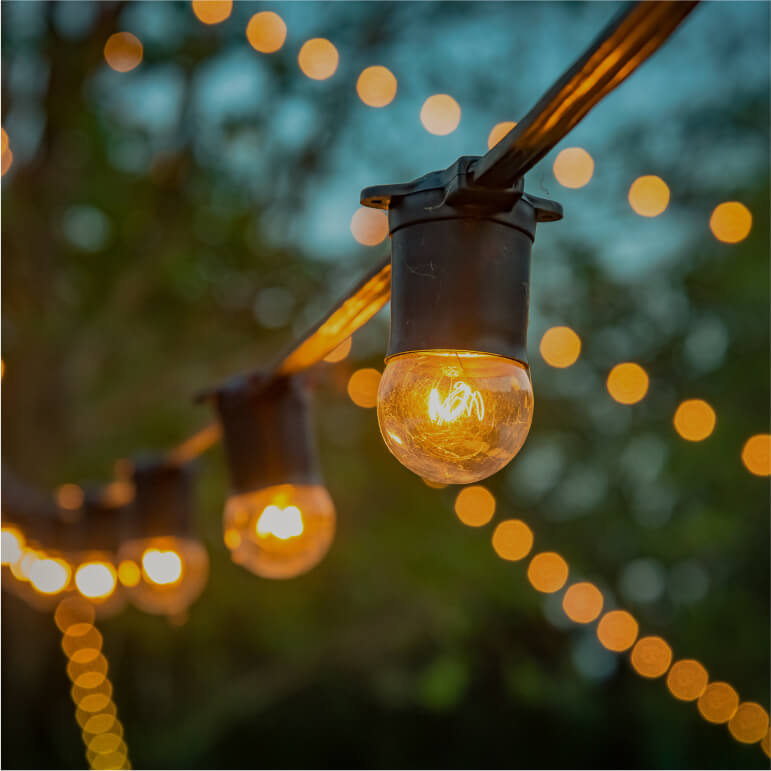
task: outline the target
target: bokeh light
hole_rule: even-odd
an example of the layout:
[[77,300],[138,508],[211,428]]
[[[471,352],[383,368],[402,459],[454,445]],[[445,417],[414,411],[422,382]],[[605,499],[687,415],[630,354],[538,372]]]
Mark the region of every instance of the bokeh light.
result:
[[10,168],[13,162],[13,151],[9,148],[2,153],[2,155],[0,158],[0,176],[3,176]]
[[638,634],[638,623],[629,612],[621,610],[613,610],[605,614],[598,623],[597,636],[601,644],[609,650],[616,652],[622,652],[633,646]]
[[491,149],[518,124],[514,121],[505,121],[496,124],[492,129],[488,137],[487,142],[488,149]]
[[220,23],[228,18],[231,14],[233,6],[232,0],[192,0],[192,9],[196,17],[203,23],[208,25],[212,25]]
[[10,565],[18,562],[21,558],[24,550],[25,540],[21,532],[16,528],[9,526],[4,526],[0,531],[0,562],[4,565]]
[[118,567],[118,578],[121,584],[129,588],[134,587],[138,584],[141,579],[141,572],[137,563],[129,559],[121,561]]
[[689,441],[701,441],[712,435],[716,422],[716,415],[714,410],[706,401],[699,399],[691,399],[681,403],[676,410],[673,421],[677,433],[683,438]]
[[752,226],[752,215],[747,207],[736,201],[720,203],[714,210],[710,219],[710,228],[716,239],[722,242],[732,244],[740,242],[748,236]]
[[345,359],[350,353],[352,346],[352,337],[348,337],[328,354],[324,357],[323,361],[330,363],[336,363]]
[[492,518],[495,512],[496,502],[494,495],[486,488],[480,485],[474,485],[460,489],[455,502],[455,511],[461,522],[472,527],[479,527],[488,523]]
[[565,614],[576,623],[590,623],[600,615],[604,602],[603,595],[595,585],[589,582],[580,582],[572,585],[568,588],[563,598],[562,604]]
[[533,557],[527,569],[527,577],[534,589],[543,593],[553,593],[560,590],[568,579],[568,565],[560,555],[554,552],[540,552]]
[[327,79],[333,75],[338,68],[339,56],[337,49],[329,40],[322,38],[315,38],[307,41],[303,44],[298,57],[299,66],[303,73],[308,77],[315,80],[322,80]]
[[519,561],[529,554],[533,546],[534,538],[532,531],[523,521],[516,519],[509,519],[499,523],[493,532],[492,541],[493,548],[499,557],[508,561]]
[[348,382],[347,391],[351,399],[357,406],[365,408],[375,408],[377,401],[377,395],[378,387],[380,382],[381,374],[377,369],[371,368],[363,368],[355,371],[351,376]]
[[359,207],[353,215],[350,224],[350,229],[356,241],[365,246],[375,246],[383,242],[388,236],[389,232],[387,215],[384,211],[367,207]]
[[674,662],[667,676],[667,686],[674,697],[684,701],[692,701],[698,699],[705,691],[708,681],[708,673],[701,663],[692,659],[685,659]]
[[705,690],[698,699],[697,707],[703,718],[711,723],[724,723],[730,720],[737,710],[739,703],[739,698],[735,689],[726,682],[713,682],[708,684]]
[[246,35],[249,43],[257,52],[269,54],[280,50],[286,40],[287,28],[285,23],[279,15],[271,11],[263,11],[253,15],[247,24]]
[[381,66],[370,66],[363,70],[357,81],[356,88],[359,97],[366,105],[377,108],[383,107],[391,103],[395,97],[397,90],[397,79],[388,68]]
[[155,548],[145,550],[142,556],[142,571],[149,582],[159,585],[169,585],[177,583],[181,580],[183,573],[183,564],[180,555],[174,550],[163,550]]
[[658,678],[665,674],[670,667],[673,655],[671,647],[663,638],[656,636],[646,636],[638,640],[632,651],[630,659],[634,670],[641,676],[647,678]]
[[54,619],[57,626],[62,633],[66,634],[69,629],[77,624],[93,625],[95,617],[95,610],[92,604],[80,597],[76,596],[71,596],[60,600],[54,613]]
[[90,599],[100,599],[108,597],[114,592],[117,582],[117,573],[111,564],[103,562],[88,562],[80,565],[75,572],[75,584],[79,592],[84,596]]
[[29,580],[34,589],[45,595],[52,595],[57,594],[64,590],[70,582],[71,570],[68,563],[62,559],[52,558],[45,558],[36,561],[30,571]]
[[649,379],[645,370],[636,363],[627,362],[615,365],[607,377],[607,388],[610,395],[617,402],[627,405],[635,404],[643,399],[648,391]]
[[742,461],[746,468],[753,474],[759,476],[767,476],[771,475],[771,434],[759,434],[751,437],[747,440],[743,447],[741,455]]
[[59,507],[66,510],[77,510],[82,506],[84,498],[84,494],[82,489],[78,484],[67,483],[58,487],[56,491],[56,502]]
[[581,341],[579,336],[570,328],[566,326],[557,326],[547,330],[542,337],[540,345],[540,353],[545,362],[554,368],[567,368],[576,362],[580,354],[581,348]]
[[121,73],[131,71],[141,63],[143,56],[143,47],[141,41],[134,35],[128,32],[118,32],[109,37],[104,48],[104,56],[107,64],[114,70]]
[[553,172],[559,184],[567,188],[576,189],[585,186],[592,179],[594,168],[594,162],[592,157],[585,149],[578,147],[569,147],[559,152],[555,159],[553,166]]
[[461,109],[457,101],[452,97],[446,94],[435,94],[426,99],[421,109],[420,120],[427,131],[432,134],[442,136],[450,134],[458,127],[461,116]]
[[735,713],[728,723],[729,731],[736,740],[742,743],[752,744],[761,741],[769,730],[769,714],[761,705],[754,702],[742,702],[738,707]]
[[5,153],[8,148],[9,150],[9,141],[7,133],[4,128],[0,128],[0,154]]
[[638,215],[651,218],[659,215],[665,211],[669,203],[670,197],[670,191],[668,186],[660,177],[653,175],[647,175],[636,178],[629,189],[628,199],[631,207]]

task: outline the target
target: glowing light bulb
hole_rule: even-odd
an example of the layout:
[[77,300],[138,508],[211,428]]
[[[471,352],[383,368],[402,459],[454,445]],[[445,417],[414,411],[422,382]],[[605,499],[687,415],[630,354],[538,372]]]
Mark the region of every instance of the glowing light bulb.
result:
[[334,536],[336,515],[333,503],[325,487],[321,485],[298,485],[284,484],[267,487],[256,492],[234,495],[229,498],[225,509],[224,520],[225,540],[235,562],[265,578],[291,578],[306,572],[319,563],[329,549]]
[[35,590],[44,595],[54,595],[63,591],[69,583],[71,575],[71,570],[67,562],[58,558],[43,558],[35,561],[29,572],[29,582]]
[[25,540],[20,531],[13,527],[3,527],[0,533],[0,560],[3,565],[9,565],[15,563],[21,559],[24,547]]
[[434,350],[397,355],[389,359],[379,386],[377,410],[381,432],[388,448],[401,463],[423,478],[436,483],[467,484],[484,479],[504,467],[520,450],[530,429],[534,405],[532,388],[526,368],[514,360],[499,356],[468,351]]
[[182,579],[183,571],[183,564],[180,556],[174,550],[161,550],[153,548],[145,550],[142,557],[143,571],[148,581],[160,585],[166,585],[178,583]]
[[115,569],[110,563],[99,561],[81,563],[75,571],[75,584],[78,590],[84,597],[94,600],[101,600],[110,597],[116,589],[117,581],[117,574]]

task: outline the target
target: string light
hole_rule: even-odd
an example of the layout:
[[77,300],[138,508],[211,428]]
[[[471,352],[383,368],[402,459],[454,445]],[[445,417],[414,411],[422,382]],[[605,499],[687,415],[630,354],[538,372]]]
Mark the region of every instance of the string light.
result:
[[118,32],[109,37],[104,48],[104,56],[107,64],[115,71],[123,73],[133,70],[141,63],[143,56],[143,47],[141,41],[134,35],[128,32]]
[[638,215],[650,218],[656,217],[665,211],[670,199],[670,189],[660,177],[652,175],[638,177],[632,184],[629,191],[628,198],[631,207]]
[[669,669],[672,659],[672,651],[670,646],[663,638],[656,636],[646,636],[638,640],[635,644],[630,657],[631,664],[639,676],[651,679],[663,676]]
[[349,379],[347,386],[347,392],[352,401],[358,406],[364,408],[374,408],[377,403],[377,398],[378,390],[381,379],[381,373],[377,370],[373,368],[363,368],[355,371]]
[[607,377],[607,389],[612,398],[619,403],[627,405],[635,404],[643,399],[648,391],[649,381],[648,375],[642,367],[635,363],[628,362],[615,365]]
[[444,136],[450,134],[456,130],[459,124],[461,116],[461,109],[457,101],[447,94],[435,94],[426,99],[421,109],[420,116],[421,123],[428,132],[435,135]]
[[365,246],[376,246],[382,243],[388,236],[388,220],[384,212],[369,208],[359,207],[351,218],[350,229],[356,241]]
[[757,476],[767,476],[771,475],[771,435],[767,434],[758,434],[749,438],[745,443],[742,449],[741,456],[742,461],[749,472]]
[[710,682],[698,699],[697,706],[702,717],[709,722],[718,724],[728,722],[736,712],[739,704],[739,698],[737,692],[728,683],[720,682]]
[[541,552],[533,557],[527,569],[527,577],[534,589],[543,593],[553,593],[558,591],[564,586],[568,576],[568,566],[564,559],[558,554],[554,552]]
[[253,15],[247,25],[246,36],[249,43],[257,52],[268,54],[273,53],[281,49],[286,39],[287,29],[285,22],[279,15],[271,11],[263,11]]
[[468,526],[479,527],[488,523],[494,515],[496,504],[494,496],[486,487],[479,485],[463,488],[457,495],[455,503],[455,511],[461,522]]
[[532,549],[534,538],[531,530],[522,520],[510,519],[499,523],[494,530],[492,538],[492,545],[498,556],[507,561],[518,561],[524,559]]
[[330,78],[337,70],[339,59],[337,48],[328,40],[323,38],[315,38],[305,42],[301,48],[298,58],[298,62],[301,70],[308,77],[315,80],[324,80]]
[[741,242],[748,236],[752,226],[752,216],[748,208],[740,202],[731,201],[719,204],[714,210],[710,219],[710,228],[716,239],[724,243],[733,244]]
[[574,622],[584,624],[592,622],[600,615],[604,602],[602,593],[595,585],[589,582],[582,582],[571,585],[566,591],[562,603],[565,614]]
[[600,620],[597,630],[597,636],[601,644],[609,650],[616,652],[622,652],[632,647],[638,635],[638,622],[625,610],[613,610],[604,614]]
[[583,187],[588,184],[594,173],[594,162],[592,157],[585,149],[578,147],[564,148],[556,157],[553,166],[553,172],[559,184],[567,188],[575,189]]
[[704,400],[692,399],[681,403],[676,410],[673,421],[677,433],[686,440],[695,442],[704,440],[712,434],[716,423],[716,417],[714,409]]
[[731,734],[736,740],[742,743],[751,744],[761,741],[767,734],[769,730],[769,714],[762,706],[754,702],[741,702],[727,725]]
[[225,21],[231,14],[233,6],[232,0],[192,0],[192,9],[198,20],[207,25],[214,25]]
[[565,326],[557,326],[547,330],[542,337],[540,345],[540,353],[545,362],[554,368],[567,368],[574,364],[580,355],[581,347],[580,337],[570,328]]
[[666,684],[673,696],[679,700],[688,701],[693,701],[699,698],[705,691],[708,681],[708,673],[701,663],[692,659],[683,659],[675,662],[667,674]]
[[376,108],[381,108],[391,103],[395,97],[397,90],[397,80],[390,70],[382,66],[370,66],[363,70],[357,81],[356,88],[359,97],[366,105]]
[[506,121],[495,124],[488,137],[487,142],[488,149],[491,149],[518,124],[513,121]]
[[328,354],[324,357],[324,361],[328,363],[336,363],[345,360],[350,353],[352,346],[352,337],[348,337]]

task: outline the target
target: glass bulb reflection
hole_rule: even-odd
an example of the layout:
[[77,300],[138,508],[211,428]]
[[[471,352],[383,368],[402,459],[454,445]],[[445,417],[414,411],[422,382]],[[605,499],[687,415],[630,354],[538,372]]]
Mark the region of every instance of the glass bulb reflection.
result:
[[324,557],[334,537],[336,515],[333,503],[325,487],[321,485],[285,485],[271,486],[255,492],[230,496],[224,514],[225,542],[231,551],[233,560],[258,575],[268,578],[291,578],[310,570]]
[[532,388],[527,370],[522,364],[504,357],[467,351],[435,350],[402,354],[389,359],[379,386],[377,410],[381,432],[388,448],[402,464],[418,475],[435,483],[466,484],[481,480],[498,471],[514,457],[522,446],[530,429],[534,405]]

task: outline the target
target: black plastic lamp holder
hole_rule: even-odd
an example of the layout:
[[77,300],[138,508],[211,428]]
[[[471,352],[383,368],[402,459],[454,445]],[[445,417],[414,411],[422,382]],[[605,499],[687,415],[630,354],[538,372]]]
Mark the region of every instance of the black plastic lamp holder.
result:
[[87,489],[84,494],[84,500],[75,522],[61,522],[59,526],[60,534],[58,540],[61,549],[68,552],[95,551],[116,553],[121,544],[121,522],[124,509],[108,505],[98,489]]
[[473,173],[478,157],[464,155],[446,170],[432,172],[412,182],[364,188],[360,203],[373,208],[387,209],[391,244],[391,327],[387,357],[414,351],[445,349],[475,351],[508,357],[527,365],[526,343],[528,322],[530,258],[537,223],[560,220],[564,213],[557,202],[523,193],[522,177],[509,188],[494,189],[474,184]]
[[230,472],[232,492],[247,493],[278,484],[321,484],[321,478],[311,422],[309,393],[303,379],[296,376],[251,375],[232,379],[214,392],[214,400],[223,431],[223,440]]

